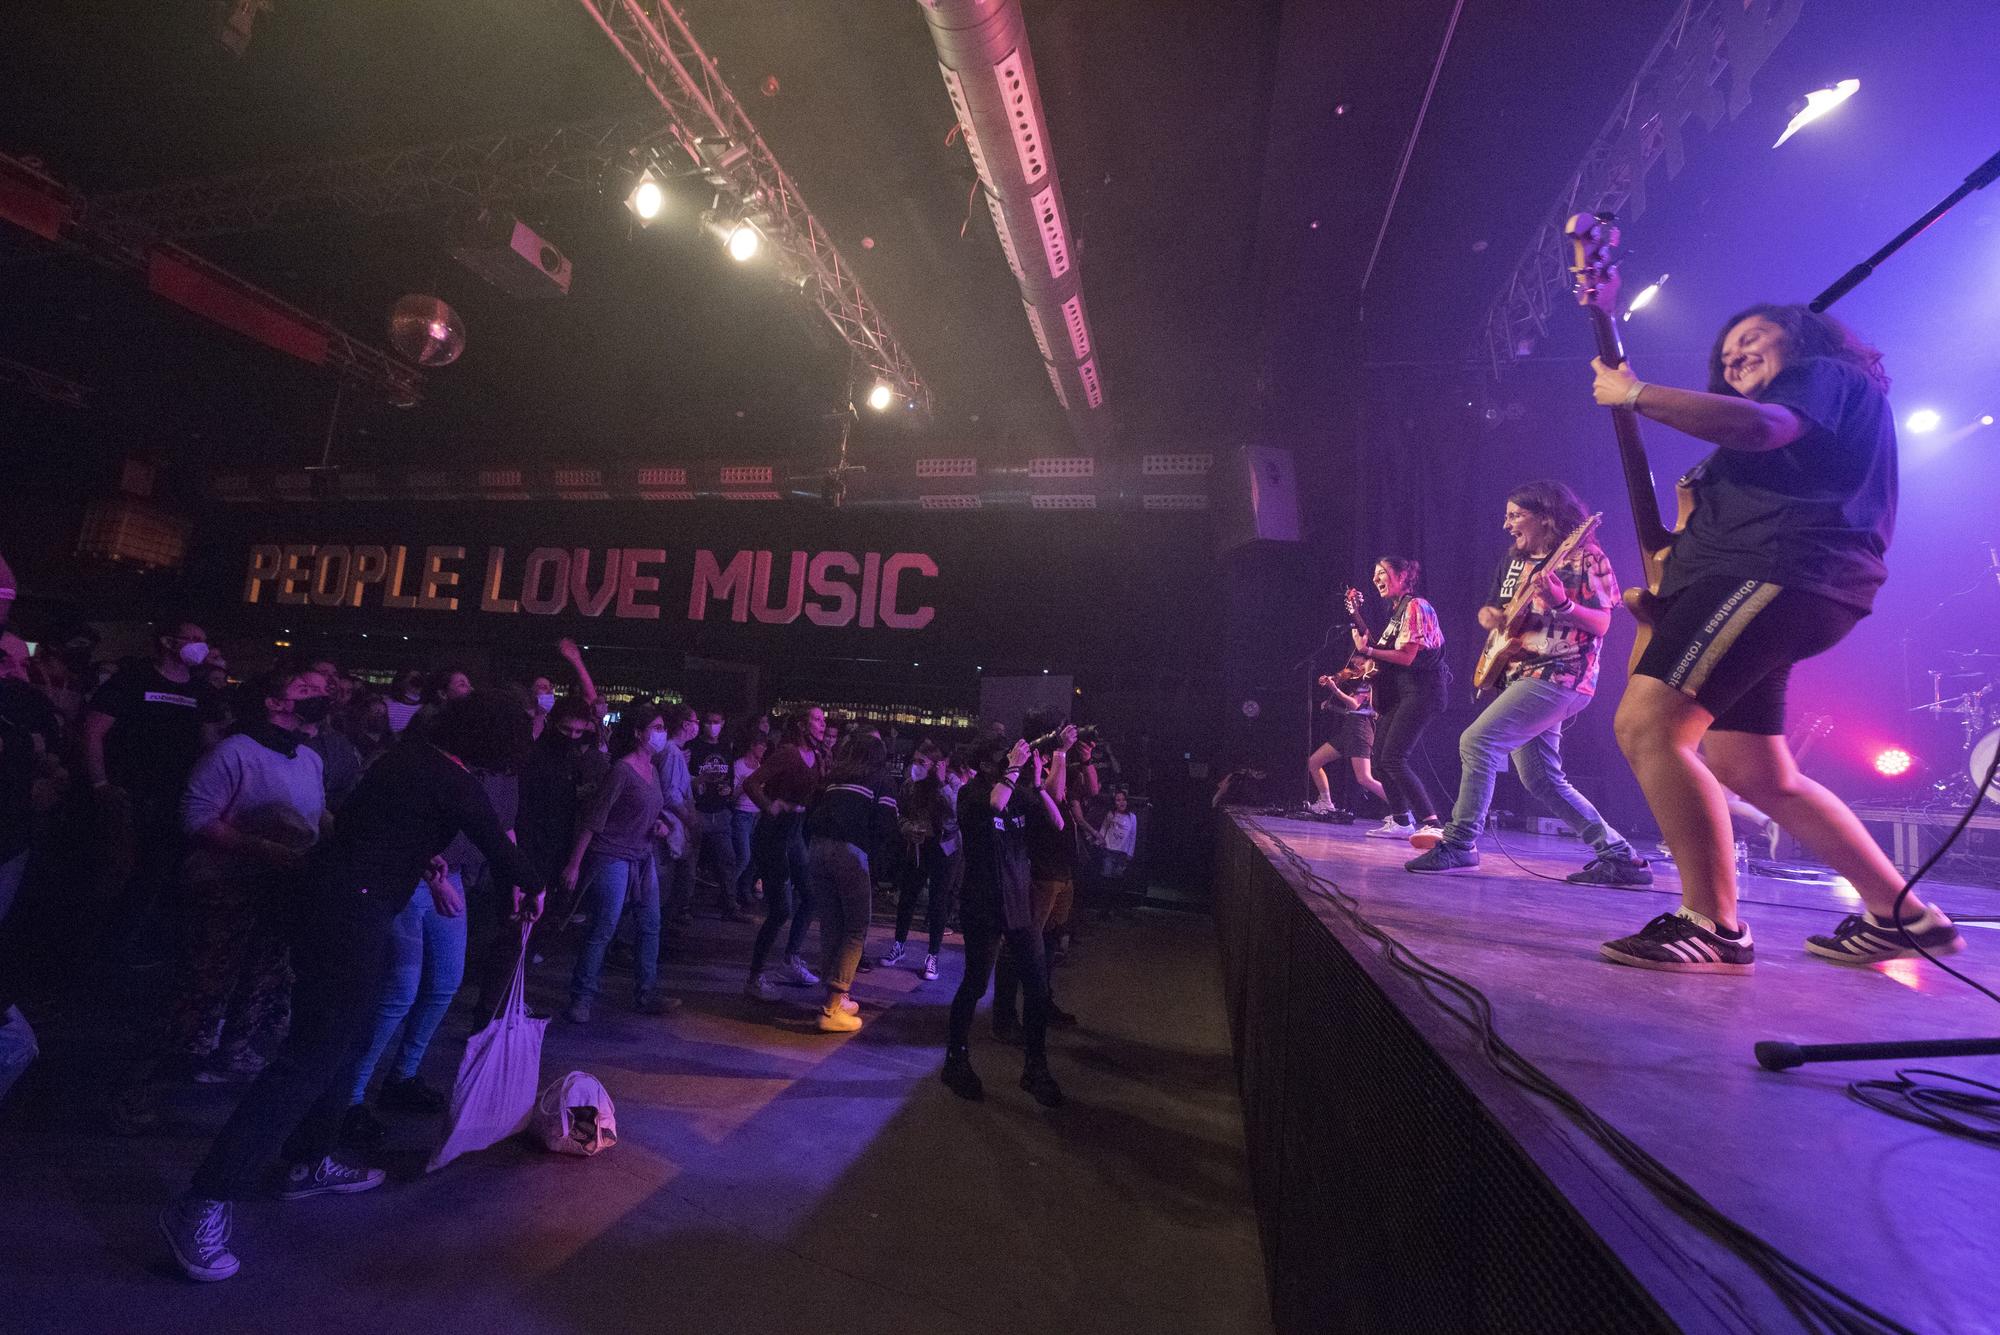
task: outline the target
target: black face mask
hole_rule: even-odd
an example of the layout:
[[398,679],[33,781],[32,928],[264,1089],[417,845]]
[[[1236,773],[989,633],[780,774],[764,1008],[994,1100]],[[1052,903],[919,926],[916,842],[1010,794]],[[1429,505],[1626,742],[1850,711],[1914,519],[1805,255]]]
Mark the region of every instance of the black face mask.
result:
[[300,698],[292,702],[292,709],[294,716],[300,723],[310,726],[315,726],[325,721],[331,713],[333,702],[330,696]]

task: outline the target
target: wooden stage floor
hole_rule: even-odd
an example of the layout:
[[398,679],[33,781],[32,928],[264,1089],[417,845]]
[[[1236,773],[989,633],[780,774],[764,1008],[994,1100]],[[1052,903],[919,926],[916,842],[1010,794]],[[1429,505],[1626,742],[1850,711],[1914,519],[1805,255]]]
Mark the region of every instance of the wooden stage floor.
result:
[[[1491,1000],[1499,1033],[1583,1102],[1693,1185],[1725,1214],[1911,1330],[1967,1335],[2000,1331],[2000,1150],[1892,1118],[1848,1097],[1848,1082],[1924,1065],[2000,1085],[2000,1058],[1847,1063],[1770,1074],[1755,1064],[1752,1043],[1767,1038],[1822,1042],[2000,1035],[2000,1007],[1921,960],[1845,968],[1806,955],[1800,941],[1858,907],[1837,889],[1754,877],[1746,884],[1744,913],[1758,944],[1758,971],[1747,977],[1675,976],[1617,966],[1597,956],[1599,942],[1629,932],[1678,903],[1677,879],[1665,868],[1650,892],[1557,884],[1530,873],[1562,877],[1588,856],[1577,842],[1505,833],[1519,867],[1484,839],[1482,867],[1444,874],[1406,873],[1407,844],[1363,837],[1367,825],[1336,826],[1237,811],[1230,817],[1378,983],[1387,976],[1377,948],[1358,935],[1327,893],[1290,865],[1281,843],[1358,901],[1361,914],[1427,961],[1476,985]],[[1629,1267],[1689,1329],[1798,1330],[1761,1280],[1733,1254],[1667,1209],[1557,1109],[1500,1078],[1467,1034],[1412,986],[1384,990],[1594,1226],[1620,1218],[1651,1259]],[[1953,965],[2000,989],[2000,930],[1968,924],[1968,947]],[[2000,890],[1936,884],[1931,892],[1948,913],[2000,916]]]

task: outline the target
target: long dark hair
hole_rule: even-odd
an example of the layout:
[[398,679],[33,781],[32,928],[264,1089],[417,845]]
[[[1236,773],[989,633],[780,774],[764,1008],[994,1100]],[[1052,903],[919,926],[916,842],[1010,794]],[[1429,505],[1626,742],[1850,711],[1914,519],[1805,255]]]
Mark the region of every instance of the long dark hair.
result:
[[849,736],[840,742],[828,767],[826,778],[827,784],[864,783],[874,780],[887,765],[887,745],[879,735],[868,732],[859,732]]
[[664,711],[655,703],[634,701],[623,710],[612,732],[610,754],[615,759],[621,759],[640,748],[642,738],[654,722],[665,718]]
[[1554,526],[1558,541],[1582,524],[1588,513],[1584,504],[1572,489],[1560,481],[1544,479],[1523,483],[1508,494],[1507,503],[1544,518]]
[[1823,357],[1846,362],[1861,371],[1886,395],[1891,381],[1883,365],[1882,354],[1841,321],[1803,305],[1786,305],[1759,303],[1732,316],[1720,327],[1709,356],[1709,392],[1737,396],[1723,375],[1724,340],[1735,327],[1754,316],[1764,318],[1781,329],[1788,359],[1798,361]]

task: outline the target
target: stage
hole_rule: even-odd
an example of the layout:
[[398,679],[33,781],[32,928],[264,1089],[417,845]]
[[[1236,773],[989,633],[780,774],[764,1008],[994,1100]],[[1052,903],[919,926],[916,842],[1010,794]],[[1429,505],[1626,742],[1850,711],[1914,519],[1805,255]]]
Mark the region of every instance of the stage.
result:
[[[1678,903],[1670,868],[1649,892],[1552,883],[1588,857],[1576,841],[1504,833],[1520,868],[1484,839],[1481,868],[1431,876],[1405,873],[1406,844],[1362,837],[1367,825],[1338,826],[1233,811],[1225,818],[1218,857],[1217,914],[1258,1207],[1279,1330],[1786,1331],[1808,1329],[1747,1263],[1650,1192],[1565,1113],[1502,1075],[1467,1029],[1392,961],[1316,877],[1332,883],[1401,948],[1483,991],[1499,1036],[1744,1228],[1912,1331],[2000,1332],[2000,1151],[1866,1109],[1844,1093],[1850,1079],[1890,1075],[1890,1063],[1819,1065],[1776,1075],[1756,1066],[1751,1045],[1765,1037],[1820,1042],[2000,1034],[2000,1008],[1921,960],[1850,969],[1808,957],[1799,943],[1857,907],[1840,889],[1753,877],[1744,888],[1744,914],[1759,948],[1751,977],[1677,976],[1613,966],[1596,949]],[[1969,947],[1951,962],[1987,983],[2000,983],[2000,933],[1968,923]],[[1936,884],[1932,893],[1948,913],[2000,915],[2000,891]],[[2000,1059],[1903,1062],[2000,1083]]]

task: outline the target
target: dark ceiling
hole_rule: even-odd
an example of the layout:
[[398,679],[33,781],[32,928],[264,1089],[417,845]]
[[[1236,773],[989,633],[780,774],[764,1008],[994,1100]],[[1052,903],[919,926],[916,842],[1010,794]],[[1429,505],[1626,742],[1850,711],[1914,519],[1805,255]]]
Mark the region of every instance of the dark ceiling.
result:
[[[1285,347],[1347,323],[1454,0],[1365,5],[1311,0],[1027,0],[1028,26],[1122,448],[1213,447],[1265,433]],[[408,411],[350,402],[334,438],[339,458],[824,455],[845,388],[846,354],[821,319],[775,282],[734,267],[688,222],[638,231],[615,197],[528,200],[520,211],[575,260],[572,294],[554,302],[506,298],[445,257],[451,221],[436,214],[319,221],[193,243],[193,248],[372,341],[401,293],[432,290],[462,310],[470,331],[464,359],[430,375],[424,404]],[[12,10],[0,54],[0,150],[38,157],[55,176],[90,194],[239,169],[647,109],[635,76],[579,4],[276,1],[241,60],[214,41],[207,0],[87,6],[42,0]],[[686,15],[930,382],[939,408],[921,434],[984,452],[1063,450],[1067,439],[962,144],[947,141],[953,122],[917,0],[695,0]],[[1369,342],[1345,350],[1372,358],[1455,357],[1473,341],[1488,298],[1668,17],[1676,1],[1466,3],[1365,298]],[[121,443],[156,433],[209,459],[311,460],[325,437],[331,382],[159,305],[123,276],[10,235],[0,239],[0,352],[90,385],[97,407],[87,426],[55,413],[58,432]],[[868,422],[861,450],[911,450],[920,428]],[[1324,358],[1291,376],[1339,374]]]

